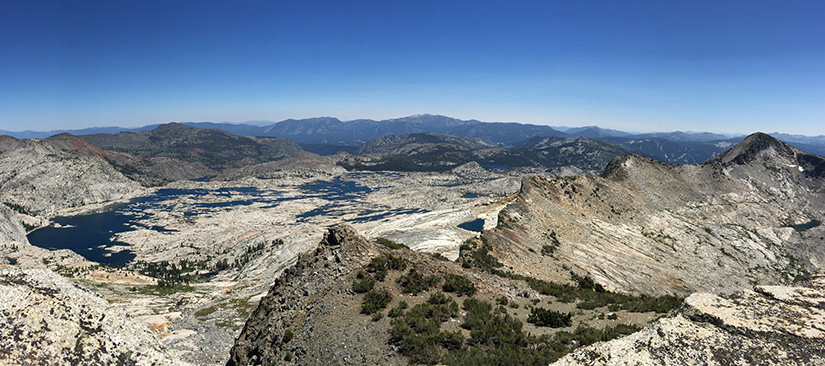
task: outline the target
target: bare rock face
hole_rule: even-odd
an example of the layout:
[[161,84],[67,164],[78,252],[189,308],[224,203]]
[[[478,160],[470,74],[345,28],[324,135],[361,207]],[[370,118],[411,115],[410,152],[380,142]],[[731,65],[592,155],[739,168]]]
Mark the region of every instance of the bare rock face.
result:
[[670,165],[631,154],[612,160],[601,176],[554,178],[526,177],[512,204],[501,211],[498,229],[485,233],[501,262],[521,272],[552,280],[562,280],[567,267],[586,272],[608,288],[621,291],[654,294],[695,292],[732,293],[746,289],[757,283],[776,284],[790,283],[796,278],[825,269],[825,228],[821,224],[825,219],[825,180],[818,172],[825,163],[825,158],[803,153],[767,135],[755,134],[719,157],[700,165]]
[[[408,363],[398,355],[388,356],[383,352],[385,343],[371,341],[386,338],[386,331],[367,319],[337,319],[343,314],[357,313],[361,304],[348,292],[350,283],[346,278],[354,268],[359,268],[367,262],[374,245],[367,242],[351,227],[345,224],[330,228],[316,250],[300,256],[297,263],[281,275],[250,317],[232,349],[228,365],[263,365],[278,364],[291,359],[299,364],[376,364],[388,365]],[[381,349],[373,349],[377,342]]]
[[0,270],[0,318],[0,364],[53,365],[181,365],[185,363],[171,360],[148,330],[128,317],[122,309],[112,306],[102,298],[72,285],[66,280],[50,271],[41,269],[13,270]]
[[139,190],[140,186],[116,170],[101,157],[87,154],[79,150],[64,150],[45,140],[17,140],[9,141],[4,152],[0,156],[0,200],[14,210],[25,214],[51,216],[63,209],[105,202],[129,197]]
[[0,247],[5,247],[14,243],[28,243],[25,230],[13,211],[3,204],[0,204]]
[[554,364],[560,366],[585,365],[806,365],[825,365],[825,280],[825,276],[816,276],[796,286],[758,286],[740,296],[727,299],[705,293],[696,293],[687,298],[684,305],[677,313],[657,321],[641,331],[623,338],[586,347],[568,355]]

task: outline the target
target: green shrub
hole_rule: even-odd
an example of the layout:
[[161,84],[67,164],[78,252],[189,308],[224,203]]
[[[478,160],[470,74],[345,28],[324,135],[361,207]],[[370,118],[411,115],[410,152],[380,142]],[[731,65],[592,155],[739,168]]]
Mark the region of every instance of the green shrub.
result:
[[480,249],[472,252],[471,256],[472,260],[471,264],[475,267],[488,271],[493,269],[498,268],[503,266],[496,258],[489,254],[491,248],[487,245],[483,245]]
[[572,314],[559,312],[538,307],[533,307],[527,319],[528,322],[541,327],[549,326],[554,328],[565,327],[572,325]]
[[454,332],[440,332],[438,335],[438,343],[444,348],[448,350],[457,349],[463,346],[465,340],[463,334],[458,331]]
[[284,332],[282,339],[282,343],[287,344],[285,343],[289,343],[294,337],[294,334],[291,328],[287,328]]
[[432,294],[431,294],[428,300],[429,305],[430,304],[437,305],[444,304],[448,303],[451,299],[445,295],[445,294],[441,292],[437,292]]
[[362,313],[369,315],[373,314],[385,308],[389,303],[392,299],[392,296],[387,289],[381,288],[374,288],[365,294],[364,299],[362,305]]
[[365,293],[373,289],[374,285],[375,285],[376,281],[370,278],[367,278],[362,280],[356,280],[353,282],[352,289],[357,293]]
[[404,310],[399,307],[394,307],[396,308],[392,308],[388,313],[387,316],[391,318],[396,318],[404,315]]
[[402,292],[416,294],[420,292],[423,292],[436,285],[440,280],[436,275],[425,276],[421,274],[414,268],[409,270],[407,274],[398,278],[397,282],[401,286]]
[[372,258],[371,262],[367,266],[366,268],[369,273],[372,273],[374,278],[378,281],[383,281],[385,278],[389,270],[402,270],[406,269],[407,265],[403,258],[398,257],[388,254],[384,255],[384,256]]
[[397,345],[401,353],[410,358],[411,363],[418,364],[434,364],[441,360],[446,350],[457,349],[463,345],[464,339],[460,332],[440,332],[440,324],[448,319],[457,315],[459,306],[453,301],[444,302],[442,298],[447,298],[445,294],[438,295],[434,294],[435,304],[431,303],[416,304],[402,317],[391,320],[390,343]]

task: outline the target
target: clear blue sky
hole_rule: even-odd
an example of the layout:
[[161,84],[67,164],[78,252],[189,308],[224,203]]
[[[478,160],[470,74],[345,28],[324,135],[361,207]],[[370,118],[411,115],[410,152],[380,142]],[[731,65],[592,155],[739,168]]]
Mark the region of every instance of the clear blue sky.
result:
[[499,1],[118,1],[15,1],[4,1],[0,22],[0,130],[76,128],[107,125],[132,126],[173,121],[235,121],[335,116],[343,120],[359,118],[383,119],[421,113],[443,114],[457,118],[572,126],[591,125],[637,131],[694,130],[749,133],[753,131],[825,134],[825,1]]

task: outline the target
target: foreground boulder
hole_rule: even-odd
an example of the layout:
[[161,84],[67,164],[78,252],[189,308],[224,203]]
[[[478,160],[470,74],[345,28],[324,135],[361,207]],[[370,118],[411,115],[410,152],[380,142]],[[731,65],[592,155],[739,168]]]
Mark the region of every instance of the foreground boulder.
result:
[[45,269],[0,269],[0,323],[0,364],[29,365],[183,365],[184,363],[172,360],[149,331],[128,317],[122,309],[112,306],[104,299],[85,290],[79,289],[57,274]]
[[819,365],[825,364],[825,276],[818,275],[796,286],[758,286],[740,296],[727,299],[705,293],[696,293],[687,298],[683,307],[677,312],[652,324],[641,331],[626,337],[580,349],[555,363],[559,366],[586,365]]

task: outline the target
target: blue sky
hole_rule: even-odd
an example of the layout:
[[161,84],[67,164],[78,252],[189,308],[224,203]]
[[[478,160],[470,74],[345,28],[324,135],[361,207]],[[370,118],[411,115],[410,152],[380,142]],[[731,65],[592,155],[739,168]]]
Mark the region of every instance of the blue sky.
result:
[[134,126],[172,121],[240,121],[333,116],[345,120],[359,118],[385,119],[420,113],[442,114],[457,118],[572,126],[591,125],[635,131],[701,130],[719,132],[776,131],[811,135],[825,134],[825,2],[819,0],[803,1],[488,1],[53,1],[5,1],[0,19],[0,130],[78,128],[94,126]]

